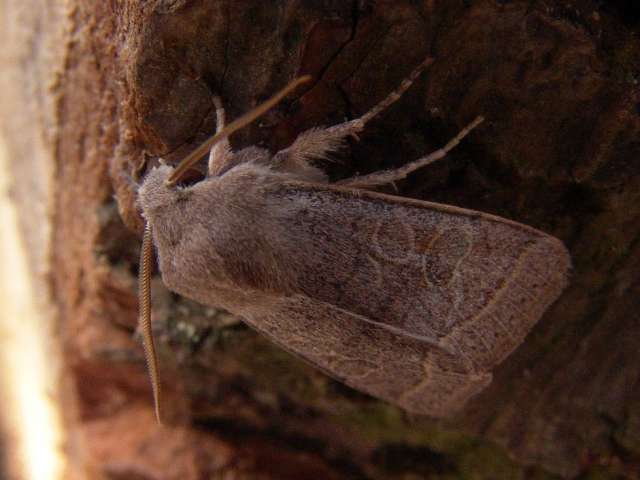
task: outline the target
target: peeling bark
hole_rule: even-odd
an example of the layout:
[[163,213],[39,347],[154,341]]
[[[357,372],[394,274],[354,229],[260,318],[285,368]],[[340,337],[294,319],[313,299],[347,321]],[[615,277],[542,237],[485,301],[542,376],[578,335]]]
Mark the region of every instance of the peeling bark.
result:
[[[2,56],[9,74],[3,83],[3,128],[13,163],[11,172],[35,271],[47,266],[51,298],[57,307],[61,339],[78,394],[77,430],[84,438],[85,459],[107,478],[200,478],[228,473],[236,478],[429,478],[441,475],[462,478],[531,478],[640,476],[640,357],[638,353],[640,293],[640,127],[638,11],[632,2],[577,0],[561,4],[544,0],[351,1],[157,1],[68,2],[66,8],[48,6],[46,1],[2,2],[6,20],[23,28],[4,28],[5,43],[14,54]],[[438,147],[477,113],[488,122],[446,160],[398,184],[400,194],[488,212],[526,223],[561,238],[571,251],[575,265],[571,285],[524,342],[496,371],[493,383],[458,418],[445,422],[410,417],[388,405],[352,391],[284,353],[229,316],[176,297],[155,283],[154,314],[160,346],[162,374],[173,410],[171,426],[159,431],[154,424],[150,393],[135,327],[137,253],[141,224],[133,187],[141,165],[151,166],[159,156],[173,163],[216,129],[212,95],[221,95],[231,119],[246,111],[300,74],[312,74],[314,83],[232,138],[235,147],[258,144],[277,150],[306,128],[335,123],[362,113],[386,95],[428,54],[438,59],[424,77],[329,168],[333,179],[402,164]],[[34,212],[33,196],[51,207]],[[50,184],[42,180],[43,169],[50,173]]]

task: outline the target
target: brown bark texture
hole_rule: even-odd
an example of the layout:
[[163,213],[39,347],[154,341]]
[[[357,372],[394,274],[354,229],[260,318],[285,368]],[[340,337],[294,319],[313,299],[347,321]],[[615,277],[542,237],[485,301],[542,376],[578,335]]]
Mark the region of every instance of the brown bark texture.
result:
[[[470,0],[235,0],[71,1],[55,8],[44,0],[4,1],[6,22],[19,22],[22,29],[4,28],[5,45],[17,54],[3,57],[10,75],[5,81],[2,125],[9,142],[16,202],[21,210],[25,238],[36,239],[32,198],[39,185],[40,167],[33,154],[35,140],[50,157],[51,185],[49,283],[78,407],[74,429],[82,441],[69,450],[106,479],[256,478],[260,479],[555,478],[637,478],[640,474],[640,98],[639,11],[634,1]],[[135,181],[160,158],[174,163],[215,130],[214,94],[222,97],[229,118],[236,118],[301,74],[313,75],[313,82],[231,139],[235,147],[259,144],[273,150],[287,146],[301,130],[358,116],[384,97],[429,54],[437,60],[404,97],[326,167],[334,179],[404,164],[440,146],[479,113],[488,120],[445,160],[415,174],[397,186],[400,195],[480,210],[534,226],[564,240],[575,262],[570,285],[519,348],[494,373],[494,382],[455,418],[443,422],[411,415],[345,387],[276,347],[229,315],[170,294],[157,279],[154,283],[154,319],[170,421],[163,429],[155,426],[148,381],[138,334],[136,287],[141,219],[135,203]],[[44,262],[33,252],[34,272]]]

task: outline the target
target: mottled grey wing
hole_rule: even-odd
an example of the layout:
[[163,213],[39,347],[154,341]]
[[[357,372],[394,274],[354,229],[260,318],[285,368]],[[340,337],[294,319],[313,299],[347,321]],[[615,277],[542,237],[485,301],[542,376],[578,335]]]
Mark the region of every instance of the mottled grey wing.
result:
[[571,261],[563,244],[555,238],[527,226],[482,213],[442,205],[338,187],[292,182],[265,193],[272,212],[281,212],[283,263],[295,272],[294,288],[298,295],[280,300],[276,310],[263,318],[255,311],[248,320],[260,329],[263,324],[272,338],[353,386],[417,412],[439,416],[449,413],[490,382],[490,370],[514,350],[565,286]]

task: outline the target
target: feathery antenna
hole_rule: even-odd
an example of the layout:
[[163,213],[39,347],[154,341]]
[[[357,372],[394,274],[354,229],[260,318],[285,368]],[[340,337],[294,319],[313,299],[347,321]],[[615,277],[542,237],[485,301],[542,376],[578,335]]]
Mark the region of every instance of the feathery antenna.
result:
[[159,424],[162,424],[160,397],[161,392],[159,378],[157,357],[153,337],[151,323],[151,272],[153,256],[152,227],[148,221],[145,224],[140,260],[139,285],[139,323],[142,333],[145,357],[153,391],[156,418]]

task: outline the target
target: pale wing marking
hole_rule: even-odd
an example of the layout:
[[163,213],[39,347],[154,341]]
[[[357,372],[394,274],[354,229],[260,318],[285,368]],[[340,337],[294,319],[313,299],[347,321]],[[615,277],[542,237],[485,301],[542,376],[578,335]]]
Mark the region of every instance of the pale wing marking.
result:
[[329,307],[347,314],[364,322],[386,330],[398,336],[422,342],[442,350],[447,353],[454,355],[455,353],[451,351],[440,343],[439,340],[421,335],[416,335],[408,332],[400,328],[379,322],[353,312],[348,311],[327,302],[320,302],[329,306]]
[[415,252],[415,233],[412,227],[408,223],[397,217],[398,224],[399,222],[407,236],[408,247],[406,250],[406,254],[404,258],[398,257],[391,257],[384,252],[380,242],[380,232],[383,224],[382,220],[378,220],[371,237],[371,247],[379,257],[389,263],[397,265],[404,265],[411,264],[414,259],[413,253]]

